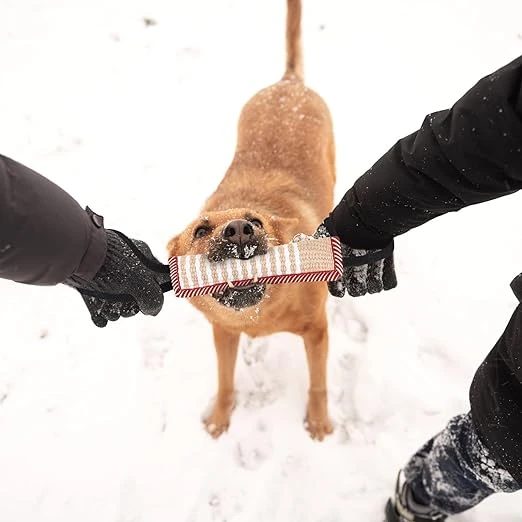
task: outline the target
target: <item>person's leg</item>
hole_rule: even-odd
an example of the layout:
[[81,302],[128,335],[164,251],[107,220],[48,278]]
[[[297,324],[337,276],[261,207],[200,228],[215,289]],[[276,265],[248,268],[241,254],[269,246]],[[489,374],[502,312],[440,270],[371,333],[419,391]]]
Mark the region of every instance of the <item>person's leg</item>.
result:
[[511,475],[493,459],[489,451],[480,440],[473,426],[470,413],[452,418],[444,430],[424,445],[411,459],[404,470],[404,477],[414,499],[418,504],[428,506],[443,514],[456,514],[475,506],[485,498],[495,492],[514,492],[520,488]]
[[[399,478],[405,477],[404,481],[398,480],[394,501],[390,499],[386,506],[386,522],[424,522],[444,520],[447,515],[456,514],[471,508],[493,493],[518,491],[522,482],[522,353],[522,305],[518,305],[505,330],[475,374],[470,391],[471,412],[452,419],[444,430],[427,442],[411,459]],[[517,295],[522,295],[522,285]]]

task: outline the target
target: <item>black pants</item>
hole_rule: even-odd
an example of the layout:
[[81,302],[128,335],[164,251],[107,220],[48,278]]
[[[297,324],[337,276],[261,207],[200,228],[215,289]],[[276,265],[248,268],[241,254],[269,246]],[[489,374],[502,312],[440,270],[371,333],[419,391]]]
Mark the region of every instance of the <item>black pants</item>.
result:
[[518,490],[519,486],[510,474],[492,458],[489,451],[479,439],[473,426],[470,413],[454,417],[448,424],[446,428],[426,443],[411,459],[404,470],[406,479],[410,485],[415,499],[422,504],[428,505],[447,515],[460,513],[474,506],[493,493],[498,492],[513,492]]

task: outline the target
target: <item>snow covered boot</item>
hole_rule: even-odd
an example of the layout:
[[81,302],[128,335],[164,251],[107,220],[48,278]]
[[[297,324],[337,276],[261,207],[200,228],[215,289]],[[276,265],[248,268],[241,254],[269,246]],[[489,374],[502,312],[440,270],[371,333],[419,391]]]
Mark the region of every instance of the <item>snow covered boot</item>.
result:
[[420,504],[414,500],[412,492],[407,482],[401,479],[402,474],[400,471],[397,480],[394,500],[389,499],[386,505],[385,512],[385,522],[441,522],[446,520],[447,516],[427,506]]

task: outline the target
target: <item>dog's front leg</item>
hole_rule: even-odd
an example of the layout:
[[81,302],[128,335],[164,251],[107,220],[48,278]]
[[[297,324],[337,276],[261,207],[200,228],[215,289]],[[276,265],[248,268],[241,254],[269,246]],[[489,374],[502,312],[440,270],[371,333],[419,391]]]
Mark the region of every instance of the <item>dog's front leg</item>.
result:
[[240,334],[226,330],[219,326],[214,324],[213,326],[214,342],[216,350],[218,369],[218,389],[215,403],[211,413],[205,420],[206,429],[214,438],[218,437],[229,428],[230,417],[235,405],[235,398],[234,377]]
[[309,397],[306,418],[307,429],[313,439],[323,440],[326,435],[332,433],[333,429],[328,413],[327,394],[327,379],[328,333],[327,320],[325,316],[321,320],[309,327],[303,335],[308,363],[310,379]]

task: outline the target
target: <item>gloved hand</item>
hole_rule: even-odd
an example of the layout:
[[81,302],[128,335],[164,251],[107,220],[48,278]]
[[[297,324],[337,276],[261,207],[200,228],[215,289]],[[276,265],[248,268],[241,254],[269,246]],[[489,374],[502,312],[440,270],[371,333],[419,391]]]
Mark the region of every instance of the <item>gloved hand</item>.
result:
[[[341,280],[327,283],[330,294],[336,297],[343,297],[346,290],[350,296],[355,297],[361,296],[367,293],[377,293],[383,290],[388,290],[397,286],[393,255],[393,241],[383,249],[370,250],[360,249],[353,249],[341,242],[344,269]],[[318,228],[313,237],[318,238],[335,236],[336,232],[330,229],[328,220],[324,221]]]
[[[107,230],[107,252],[105,260],[95,277],[89,282],[75,276],[65,281],[66,285],[76,288],[80,292],[95,325],[99,327],[105,327],[108,321],[115,321],[121,317],[131,317],[141,311],[145,315],[156,315],[161,311],[164,299],[161,285],[171,280],[167,271],[157,272],[148,267],[115,230]],[[148,263],[160,267],[160,263],[153,255],[147,244],[139,240],[129,240],[139,251]]]

